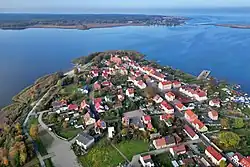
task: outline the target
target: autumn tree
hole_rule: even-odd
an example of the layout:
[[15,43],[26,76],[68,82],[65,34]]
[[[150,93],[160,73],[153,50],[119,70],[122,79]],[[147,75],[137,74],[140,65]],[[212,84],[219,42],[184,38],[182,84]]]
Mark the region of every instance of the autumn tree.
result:
[[229,124],[229,120],[226,118],[222,118],[220,122],[221,123],[221,127],[225,129],[228,129],[230,127]]
[[219,166],[222,167],[226,167],[227,165],[226,161],[222,160],[221,162],[220,160]]
[[144,93],[147,98],[153,98],[156,94],[156,90],[152,87],[147,87],[144,89]]
[[65,120],[62,125],[64,129],[65,127],[65,130],[68,126],[68,124]]
[[243,128],[245,124],[244,125],[244,120],[241,118],[236,118],[234,121],[234,127],[237,128]]
[[30,135],[33,139],[37,139],[38,135],[38,125],[34,124],[32,124],[30,128]]

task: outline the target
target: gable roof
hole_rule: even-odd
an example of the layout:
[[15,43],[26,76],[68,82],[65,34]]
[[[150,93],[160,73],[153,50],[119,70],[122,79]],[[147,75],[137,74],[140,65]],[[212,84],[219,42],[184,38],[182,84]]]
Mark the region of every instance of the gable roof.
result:
[[160,82],[160,83],[165,86],[166,85],[171,85],[173,83],[170,81],[164,81]]
[[173,109],[173,107],[169,105],[166,101],[163,101],[161,104],[162,106],[168,109],[168,110]]
[[199,129],[203,128],[205,126],[204,123],[199,120],[200,119],[196,119],[192,122],[196,125],[198,125]]
[[86,133],[80,133],[77,138],[77,140],[85,145],[87,145],[90,141],[94,139],[94,138]]
[[176,106],[176,107],[180,108],[180,109],[184,107],[185,106],[181,103],[177,103]]
[[221,154],[215,150],[212,146],[208,146],[206,149],[208,153],[209,151],[210,155],[211,155],[218,161],[219,161],[223,158]]
[[160,147],[166,145],[166,141],[164,137],[163,138],[157,139],[155,140],[156,146]]
[[165,94],[169,97],[175,97],[175,94],[173,92],[169,92]]
[[194,137],[196,134],[192,128],[186,124],[185,126],[184,124],[184,128],[187,133],[192,137]]
[[175,146],[173,147],[173,151],[177,152],[175,153],[186,151],[186,149],[185,145],[178,145],[180,146]]

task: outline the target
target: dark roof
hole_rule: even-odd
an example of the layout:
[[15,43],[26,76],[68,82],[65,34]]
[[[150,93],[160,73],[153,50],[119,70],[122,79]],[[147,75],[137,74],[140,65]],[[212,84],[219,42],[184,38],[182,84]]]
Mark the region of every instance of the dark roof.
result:
[[140,128],[144,128],[144,123],[143,125],[142,121],[140,117],[133,117],[129,119],[130,124],[132,124]]
[[77,140],[85,145],[87,145],[90,141],[94,139],[93,137],[86,133],[80,133],[77,138],[76,140]]
[[166,143],[167,145],[171,144],[175,144],[175,138],[172,136],[167,136],[165,137]]

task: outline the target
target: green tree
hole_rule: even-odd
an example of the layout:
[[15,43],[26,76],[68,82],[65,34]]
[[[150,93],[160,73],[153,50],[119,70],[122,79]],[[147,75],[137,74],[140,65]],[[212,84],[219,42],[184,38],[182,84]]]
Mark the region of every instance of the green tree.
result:
[[220,167],[226,167],[227,165],[226,161],[222,160],[219,164]]
[[219,141],[224,147],[229,148],[234,148],[238,146],[240,141],[240,137],[237,134],[233,132],[220,132],[219,136],[218,137]]
[[244,125],[244,120],[241,118],[236,118],[234,121],[234,127],[237,128],[243,128],[245,124]]
[[33,139],[37,139],[38,135],[38,126],[36,124],[32,124],[30,128],[30,135]]

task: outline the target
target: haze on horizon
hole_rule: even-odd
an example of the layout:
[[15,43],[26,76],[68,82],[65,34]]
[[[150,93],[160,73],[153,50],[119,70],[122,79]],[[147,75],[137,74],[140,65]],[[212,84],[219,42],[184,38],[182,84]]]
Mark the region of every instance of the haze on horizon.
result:
[[70,0],[44,0],[40,1],[28,0],[0,0],[0,12],[7,12],[36,13],[89,13],[94,12],[113,13],[117,11],[133,11],[140,10],[163,9],[177,9],[182,8],[186,9],[195,8],[219,8],[223,7],[227,8],[227,7],[231,8],[238,7],[250,7],[250,0],[171,0],[173,1],[167,0],[125,0],[121,1],[117,0],[74,0],[68,1]]

